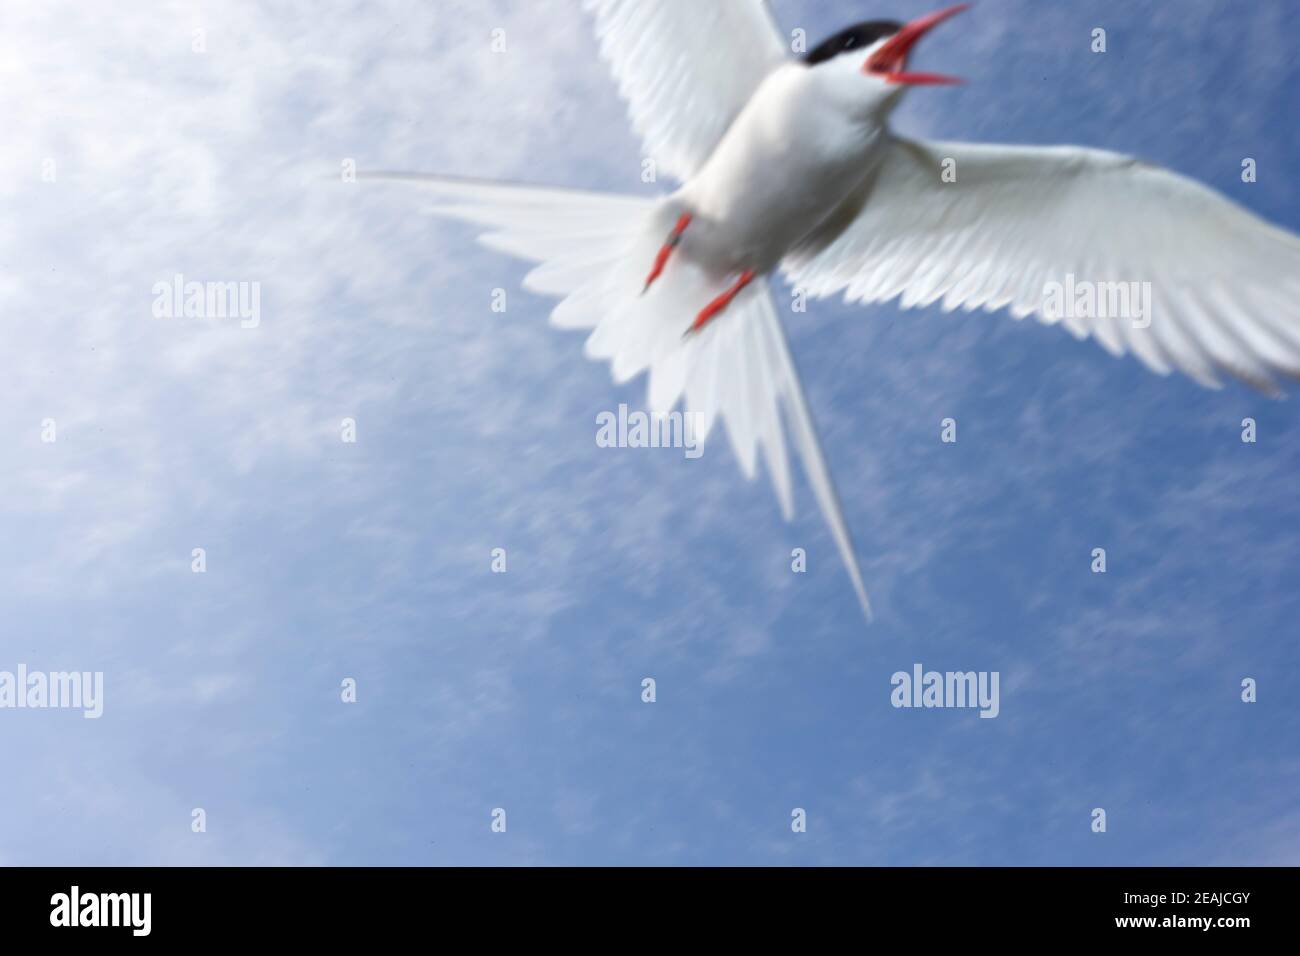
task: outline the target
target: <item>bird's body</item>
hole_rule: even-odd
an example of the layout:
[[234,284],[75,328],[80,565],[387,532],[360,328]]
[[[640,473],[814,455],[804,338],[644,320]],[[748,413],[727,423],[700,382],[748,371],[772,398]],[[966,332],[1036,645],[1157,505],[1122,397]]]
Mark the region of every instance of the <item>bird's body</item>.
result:
[[888,116],[908,86],[953,83],[951,77],[907,71],[909,50],[928,31],[966,8],[954,7],[911,22],[866,21],[839,32],[796,61],[760,0],[585,0],[631,116],[659,170],[682,184],[660,200],[408,174],[376,174],[419,182],[434,197],[433,212],[489,227],[484,243],[538,264],[524,281],[530,289],[562,299],[551,315],[556,327],[587,330],[586,355],[609,362],[616,382],[647,372],[649,409],[668,412],[680,403],[698,416],[700,442],[722,418],[743,473],[752,479],[761,459],[788,518],[793,509],[787,438],[800,459],[865,612],[869,608],[858,562],[767,283],[777,273],[808,297],[842,294],[846,301],[1030,315],[1097,342],[1116,356],[1132,354],[1159,375],[1178,370],[1214,388],[1224,371],[1272,393],[1277,375],[1300,378],[1300,240],[1186,177],[1116,153],[1080,147],[1025,147],[911,140],[891,131]]
[[793,247],[823,224],[868,178],[879,156],[886,130],[877,112],[849,112],[827,97],[825,78],[800,64],[791,62],[774,70],[757,89],[698,173],[667,200],[668,215],[690,212],[695,217],[683,238],[681,252],[719,276],[748,268],[762,275],[774,270]]

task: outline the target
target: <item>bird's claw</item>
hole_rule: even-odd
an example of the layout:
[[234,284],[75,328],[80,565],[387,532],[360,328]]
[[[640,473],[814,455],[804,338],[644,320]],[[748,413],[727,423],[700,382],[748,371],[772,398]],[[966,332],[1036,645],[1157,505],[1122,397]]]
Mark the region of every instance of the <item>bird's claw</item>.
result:
[[682,214],[669,234],[659,252],[644,285],[641,295],[643,296],[661,275],[670,257],[681,241],[681,237],[690,223],[692,218],[690,214]]
[[700,331],[729,306],[740,293],[755,278],[755,273],[751,270],[745,270],[733,285],[707,305],[699,314],[691,325],[683,335],[684,340]]

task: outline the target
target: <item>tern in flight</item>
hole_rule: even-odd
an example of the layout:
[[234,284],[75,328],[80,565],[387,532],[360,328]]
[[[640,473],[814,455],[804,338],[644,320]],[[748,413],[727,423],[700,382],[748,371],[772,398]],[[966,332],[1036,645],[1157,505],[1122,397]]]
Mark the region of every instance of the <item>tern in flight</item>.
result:
[[[868,618],[870,607],[853,546],[767,284],[776,273],[811,298],[842,294],[845,301],[1007,312],[1061,325],[1078,339],[1091,337],[1116,356],[1130,352],[1162,376],[1176,369],[1213,388],[1223,371],[1274,392],[1274,374],[1300,374],[1300,241],[1195,181],[1128,156],[1082,147],[1032,147],[920,141],[893,134],[888,118],[909,86],[957,83],[951,76],[908,70],[909,53],[928,31],[968,8],[964,3],[906,23],[875,19],[848,27],[800,57],[791,54],[764,0],[584,0],[594,17],[596,35],[650,159],[682,185],[668,196],[646,198],[406,173],[375,173],[372,178],[403,179],[431,191],[431,212],[485,226],[484,245],[538,264],[525,278],[525,288],[562,299],[550,316],[558,328],[588,330],[586,356],[609,362],[616,383],[647,371],[649,409],[666,413],[681,403],[694,417],[700,442],[723,419],[741,469],[752,480],[761,455],[788,521],[793,511],[787,432]],[[1049,287],[1149,282],[1151,299],[1145,319],[1054,305]]]

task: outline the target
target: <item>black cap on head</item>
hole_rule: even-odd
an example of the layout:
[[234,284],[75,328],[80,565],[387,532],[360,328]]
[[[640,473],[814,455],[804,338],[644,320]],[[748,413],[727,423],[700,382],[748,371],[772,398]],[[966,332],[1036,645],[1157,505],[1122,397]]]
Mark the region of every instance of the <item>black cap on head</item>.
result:
[[810,66],[827,61],[842,53],[857,50],[865,50],[880,40],[898,32],[904,26],[899,21],[873,20],[856,24],[837,33],[817,46],[803,58],[803,62]]

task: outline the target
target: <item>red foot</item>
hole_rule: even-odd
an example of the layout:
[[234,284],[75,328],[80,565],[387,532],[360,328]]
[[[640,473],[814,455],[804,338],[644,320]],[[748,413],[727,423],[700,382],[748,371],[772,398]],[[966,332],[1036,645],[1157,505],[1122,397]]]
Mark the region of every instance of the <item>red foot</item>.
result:
[[690,214],[682,214],[658,254],[642,291],[643,295],[661,275],[673,251],[681,241],[682,234],[690,223],[692,218]]
[[752,270],[745,270],[733,286],[716,298],[701,311],[689,329],[684,334],[684,338],[699,332],[702,328],[720,313],[728,307],[735,298],[753,279],[755,274]]

